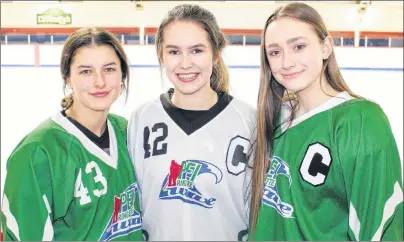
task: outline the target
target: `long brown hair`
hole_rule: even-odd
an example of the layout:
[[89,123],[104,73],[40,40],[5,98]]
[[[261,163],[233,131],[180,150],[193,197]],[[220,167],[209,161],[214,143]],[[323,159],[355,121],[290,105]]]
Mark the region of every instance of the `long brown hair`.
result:
[[183,4],[184,5],[179,5],[170,10],[166,16],[162,21],[156,33],[156,48],[161,72],[161,67],[163,63],[163,55],[164,29],[171,23],[175,21],[192,21],[201,25],[208,34],[210,42],[212,47],[214,59],[218,60],[217,64],[213,66],[212,74],[210,78],[210,85],[213,90],[217,92],[222,92],[229,93],[229,77],[228,70],[222,58],[222,51],[227,45],[227,40],[218,25],[215,17],[211,12],[197,5]]
[[[254,143],[254,159],[252,179],[251,204],[250,215],[250,235],[252,239],[254,238],[258,217],[258,213],[261,203],[264,179],[267,170],[270,164],[270,158],[273,154],[273,147],[275,136],[275,132],[278,127],[281,105],[285,99],[290,101],[291,94],[281,85],[277,82],[272,74],[266,53],[265,42],[265,33],[268,25],[280,18],[287,17],[295,19],[311,25],[314,29],[319,39],[323,43],[329,33],[322,18],[315,9],[303,3],[291,3],[275,10],[273,14],[269,16],[266,22],[262,33],[261,52],[260,84],[257,105],[257,122],[256,139]],[[323,61],[322,73],[324,73],[327,81],[333,89],[340,92],[345,91],[353,96],[357,96],[352,93],[346,84],[341,74],[335,56],[333,49],[332,52],[328,58]],[[290,120],[294,118],[293,111]]]
[[[117,55],[119,59],[121,64],[122,78],[122,87],[126,92],[126,100],[128,96],[130,71],[127,57],[122,46],[119,41],[115,36],[115,35],[103,28],[82,28],[70,34],[65,43],[62,52],[60,68],[61,74],[64,82],[63,89],[66,90],[67,80],[70,76],[70,69],[73,59],[79,48],[87,46],[96,45],[107,45],[112,47]],[[66,96],[62,100],[61,105],[63,109],[68,109],[73,103],[73,98],[72,94]]]

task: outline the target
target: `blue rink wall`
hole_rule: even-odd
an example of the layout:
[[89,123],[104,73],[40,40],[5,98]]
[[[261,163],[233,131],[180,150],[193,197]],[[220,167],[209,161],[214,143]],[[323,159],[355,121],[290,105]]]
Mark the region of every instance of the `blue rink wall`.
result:
[[[3,190],[6,162],[9,155],[21,139],[41,122],[56,112],[60,111],[60,101],[63,97],[62,82],[59,67],[59,59],[62,46],[40,46],[40,52],[31,45],[1,46],[1,194]],[[342,70],[342,74],[350,88],[356,93],[377,103],[383,108],[389,119],[400,151],[401,163],[403,159],[403,49],[387,48],[336,48],[337,60]],[[155,98],[170,85],[164,74],[162,81],[157,61],[154,46],[124,46],[130,59],[131,71],[129,94],[127,103],[122,95],[110,111],[128,118],[133,110],[143,103]],[[229,46],[223,56],[229,68],[232,95],[241,99],[255,107],[257,98],[259,83],[259,46]]]

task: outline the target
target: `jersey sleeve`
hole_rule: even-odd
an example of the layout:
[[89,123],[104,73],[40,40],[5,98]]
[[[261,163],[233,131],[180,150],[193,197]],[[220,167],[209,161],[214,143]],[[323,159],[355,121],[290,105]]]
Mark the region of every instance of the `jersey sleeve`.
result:
[[1,216],[2,224],[2,229],[5,241],[14,240],[49,241],[54,239],[54,232],[52,224],[52,213],[51,209],[52,201],[52,185],[48,157],[43,149],[30,145],[18,147],[10,157],[7,164],[6,176],[2,204],[2,212]]
[[139,187],[139,196],[141,196],[141,186],[143,175],[142,177],[143,172],[139,172],[143,170],[143,169],[141,161],[139,161],[135,159],[136,155],[136,151],[135,150],[137,146],[137,142],[142,142],[142,140],[138,140],[138,134],[137,136],[138,128],[138,115],[139,109],[134,111],[133,111],[128,121],[127,132],[127,141],[128,149],[132,163],[133,163],[135,169],[135,173]]
[[109,119],[113,122],[115,123],[117,129],[125,135],[125,139],[126,137],[127,133],[127,128],[128,122],[124,117],[114,114],[110,113],[109,115]]
[[253,164],[255,156],[254,152],[255,144],[257,138],[256,127],[256,110],[250,106],[247,113],[247,120],[246,124],[249,134],[249,146],[247,150],[247,162],[245,172],[245,176],[244,180],[243,189],[245,196],[245,210],[249,227],[250,215],[250,211],[252,190],[252,182]]
[[245,208],[248,220],[249,222],[251,201],[252,191],[252,182],[253,168],[255,157],[256,136],[256,132],[254,129],[252,132],[247,155],[247,163],[245,173],[246,171],[244,185],[243,189],[245,194]]
[[401,165],[398,149],[388,120],[386,116],[379,106],[375,104],[363,106],[361,110],[353,110],[358,114],[353,114],[351,119],[336,127],[337,132],[335,141],[338,148],[338,154],[342,170],[347,193],[349,214],[349,236],[351,240],[391,240],[396,241],[398,240],[403,241],[403,195]]

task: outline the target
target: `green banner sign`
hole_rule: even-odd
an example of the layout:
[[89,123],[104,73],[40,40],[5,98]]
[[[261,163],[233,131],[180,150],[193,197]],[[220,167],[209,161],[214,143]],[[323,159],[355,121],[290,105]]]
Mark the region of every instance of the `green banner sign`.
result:
[[70,25],[72,22],[72,15],[64,12],[61,9],[57,8],[51,8],[46,10],[41,14],[37,14],[36,17],[37,23],[38,25],[49,24],[66,25]]

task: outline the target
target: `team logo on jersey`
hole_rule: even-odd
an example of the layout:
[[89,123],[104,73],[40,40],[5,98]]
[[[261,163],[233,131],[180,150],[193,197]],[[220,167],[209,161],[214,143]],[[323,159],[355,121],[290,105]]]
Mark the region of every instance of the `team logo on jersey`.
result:
[[181,165],[172,160],[170,168],[170,172],[163,181],[162,188],[159,195],[159,199],[178,199],[190,204],[193,204],[207,208],[212,208],[216,202],[216,198],[212,198],[204,197],[202,193],[195,187],[194,183],[198,176],[205,173],[215,175],[215,184],[218,184],[222,179],[223,174],[219,168],[214,165],[209,163],[205,161],[197,160],[188,160],[182,161]]
[[266,205],[274,208],[278,213],[284,217],[289,218],[293,218],[292,214],[294,210],[293,206],[289,204],[282,201],[279,193],[277,187],[277,177],[280,175],[287,176],[289,183],[289,187],[292,183],[292,179],[289,168],[288,164],[279,157],[274,156],[271,162],[270,168],[266,177],[265,182],[264,192],[263,196],[262,203]]
[[118,196],[115,196],[113,201],[114,207],[112,215],[102,235],[99,240],[101,241],[105,241],[109,240],[129,234],[140,229],[141,227],[141,217],[140,212],[136,210],[135,206],[135,202],[138,197],[138,187],[136,183],[133,183],[122,193]]

